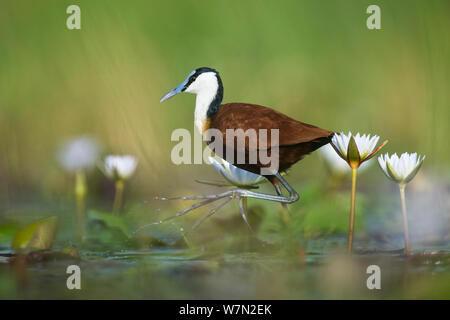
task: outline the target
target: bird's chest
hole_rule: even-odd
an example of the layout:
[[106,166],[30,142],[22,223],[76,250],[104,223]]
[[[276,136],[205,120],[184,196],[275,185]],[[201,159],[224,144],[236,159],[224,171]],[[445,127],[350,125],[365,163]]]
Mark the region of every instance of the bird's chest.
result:
[[195,108],[194,117],[194,121],[196,129],[202,134],[207,130],[210,128],[211,120],[207,115],[212,99],[211,97],[204,98],[197,96],[196,106]]
[[195,126],[199,133],[203,134],[204,132],[210,128],[210,124],[211,122],[210,118],[207,117],[205,112],[204,116],[203,114],[195,114]]

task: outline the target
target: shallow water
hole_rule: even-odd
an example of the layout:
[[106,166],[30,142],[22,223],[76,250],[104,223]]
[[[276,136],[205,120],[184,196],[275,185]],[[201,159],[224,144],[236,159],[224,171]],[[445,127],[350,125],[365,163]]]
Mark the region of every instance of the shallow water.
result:
[[[78,259],[51,258],[46,261],[29,262],[20,272],[16,264],[11,264],[12,254],[9,250],[0,250],[0,290],[1,298],[54,299],[188,299],[278,299],[354,298],[450,298],[449,275],[450,251],[441,246],[416,249],[410,257],[405,257],[400,250],[381,251],[357,249],[352,257],[336,252],[322,252],[311,245],[312,249],[307,252],[289,256],[265,252],[215,253],[200,250],[157,248],[138,250],[98,251],[80,250]],[[81,267],[82,290],[68,290],[66,286],[66,267],[75,263]],[[378,265],[381,270],[381,290],[369,290],[365,284],[370,275],[365,272],[369,265]]]

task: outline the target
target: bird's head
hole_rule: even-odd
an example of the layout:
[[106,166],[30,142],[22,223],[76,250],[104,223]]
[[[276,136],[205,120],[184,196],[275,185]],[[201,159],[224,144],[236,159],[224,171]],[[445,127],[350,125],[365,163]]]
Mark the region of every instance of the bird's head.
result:
[[223,90],[221,80],[217,71],[211,68],[206,67],[202,67],[196,69],[190,73],[184,81],[176,87],[170,91],[161,98],[160,103],[180,93],[185,92],[196,94],[212,94],[216,95],[218,92]]

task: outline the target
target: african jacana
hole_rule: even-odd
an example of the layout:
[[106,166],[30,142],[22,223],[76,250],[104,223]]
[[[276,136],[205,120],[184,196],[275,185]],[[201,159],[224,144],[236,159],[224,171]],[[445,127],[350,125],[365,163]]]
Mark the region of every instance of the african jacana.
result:
[[[249,129],[255,129],[258,133],[260,129],[279,129],[279,144],[271,147],[278,147],[279,161],[279,170],[264,176],[274,185],[277,195],[264,194],[244,189],[238,188],[214,195],[179,197],[171,199],[184,199],[188,200],[199,199],[206,199],[182,211],[174,216],[181,215],[204,204],[212,202],[218,199],[227,197],[264,199],[284,203],[291,203],[297,201],[299,197],[297,193],[280,174],[308,154],[330,142],[334,133],[293,119],[279,112],[267,107],[246,103],[230,103],[222,105],[223,91],[222,81],[217,71],[203,66],[191,72],[183,82],[161,98],[160,103],[180,93],[185,92],[196,94],[195,121],[196,128],[203,134],[209,129],[218,129],[226,140],[226,129],[241,129],[245,131]],[[259,160],[257,163],[232,163],[237,167],[260,175],[262,165]],[[280,183],[284,186],[289,193],[288,197],[283,196],[281,192]],[[224,153],[229,152],[224,144]],[[235,149],[230,152],[237,152]]]

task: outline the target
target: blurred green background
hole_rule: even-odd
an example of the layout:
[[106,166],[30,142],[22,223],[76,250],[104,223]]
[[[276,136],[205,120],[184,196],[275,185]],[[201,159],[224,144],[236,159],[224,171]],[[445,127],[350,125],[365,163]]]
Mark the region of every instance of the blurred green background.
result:
[[[126,185],[126,211],[143,213],[145,222],[155,221],[160,205],[152,200],[155,195],[183,195],[189,193],[211,193],[212,189],[195,183],[194,179],[217,179],[217,173],[208,165],[173,165],[170,159],[170,152],[175,143],[170,141],[171,132],[178,127],[193,130],[194,96],[186,94],[160,105],[159,98],[182,81],[191,70],[205,65],[220,71],[225,89],[224,102],[248,102],[269,106],[299,120],[332,130],[375,134],[390,141],[383,152],[418,152],[427,156],[424,167],[411,185],[412,237],[437,241],[449,241],[449,203],[450,153],[447,134],[450,130],[450,1],[216,1],[196,0],[174,1],[141,1],[95,0],[77,1],[43,0],[39,1],[2,1],[0,8],[0,219],[22,214],[37,218],[50,214],[67,215],[66,230],[74,223],[73,180],[59,167],[56,157],[59,147],[65,139],[87,133],[95,136],[103,145],[104,153],[130,153],[139,159],[138,174]],[[287,179],[298,189],[302,200],[292,208],[303,218],[296,225],[309,238],[347,231],[348,182],[339,193],[323,196],[329,173],[316,153],[294,166]],[[401,246],[401,219],[395,186],[383,176],[377,164],[373,164],[358,180],[357,214],[368,213],[358,230],[369,234],[374,231],[395,232],[399,237],[397,244]],[[109,210],[113,194],[112,186],[98,169],[88,174],[89,206]],[[381,30],[368,30],[366,9],[371,3],[381,6]],[[81,7],[81,30],[68,30],[66,8],[73,3]],[[279,230],[273,213],[279,210],[277,205],[251,201],[266,210],[272,218],[260,220],[262,230]],[[168,214],[186,206],[182,202],[162,210]],[[247,232],[239,220],[241,234]],[[226,234],[231,229],[216,227]]]
[[[83,133],[93,133],[105,144],[108,152],[136,154],[140,159],[139,184],[148,192],[156,188],[167,190],[187,183],[207,170],[201,166],[175,167],[170,160],[170,134],[176,128],[193,129],[194,96],[186,94],[161,105],[158,98],[176,85],[193,69],[200,66],[210,66],[220,71],[225,87],[224,102],[242,101],[270,106],[299,120],[337,131],[357,131],[379,135],[391,142],[385,150],[392,152],[416,151],[427,155],[426,170],[444,170],[448,174],[450,151],[448,147],[449,118],[450,46],[448,32],[450,26],[448,1],[151,1],[56,1],[3,1],[0,13],[0,175],[0,196],[6,197],[28,189],[50,191],[59,190],[58,177],[54,164],[54,152],[63,138]],[[382,7],[382,30],[367,30],[365,9],[374,2]],[[66,7],[74,2],[82,8],[82,30],[66,29]],[[322,168],[316,166],[313,155],[292,170],[295,177],[318,177]]]

